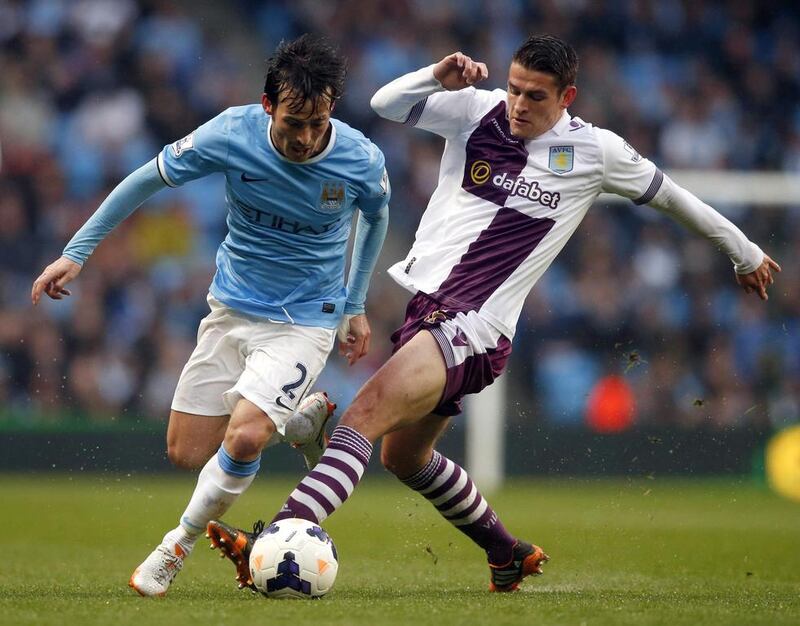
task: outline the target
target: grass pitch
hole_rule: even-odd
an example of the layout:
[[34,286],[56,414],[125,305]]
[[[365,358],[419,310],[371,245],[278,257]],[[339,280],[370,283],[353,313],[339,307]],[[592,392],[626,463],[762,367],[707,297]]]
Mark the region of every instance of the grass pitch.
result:
[[[734,480],[535,480],[513,483],[489,499],[513,533],[542,545],[552,558],[543,577],[526,580],[519,594],[487,593],[488,571],[481,554],[469,541],[440,518],[428,503],[390,479],[369,476],[349,503],[324,525],[337,543],[341,561],[335,590],[321,601],[274,601],[235,589],[233,566],[200,543],[164,599],[141,599],[125,585],[132,570],[176,522],[195,482],[187,473],[167,476],[0,475],[3,527],[0,537],[0,623],[45,625],[240,624],[444,625],[455,624],[637,624],[800,624],[800,505],[778,499],[760,486]],[[295,481],[261,477],[226,517],[242,525],[277,510]]]

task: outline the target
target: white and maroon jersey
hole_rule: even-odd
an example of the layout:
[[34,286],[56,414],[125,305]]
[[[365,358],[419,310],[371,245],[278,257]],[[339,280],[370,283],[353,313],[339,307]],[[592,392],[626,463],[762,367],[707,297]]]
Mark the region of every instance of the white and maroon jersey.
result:
[[610,192],[643,204],[649,203],[704,236],[729,255],[738,273],[751,272],[761,264],[764,253],[727,219],[670,180],[650,161],[640,155],[619,136],[569,115],[566,111],[551,129],[533,140],[512,137],[507,118],[507,96],[504,90],[485,91],[470,87],[459,91],[443,91],[430,66],[401,77],[380,89],[371,100],[372,107],[384,117],[436,133],[446,138],[437,187],[420,222],[412,249],[404,260],[390,267],[389,274],[409,291],[422,292],[450,307],[474,311],[508,338],[512,338],[525,298],[578,226],[600,192]]
[[421,291],[447,305],[475,311],[511,339],[525,299],[532,287],[562,249],[600,192],[613,192],[643,204],[654,198],[664,176],[650,161],[640,156],[620,137],[565,113],[550,131],[528,142],[510,135],[505,90],[486,91],[470,88],[458,91],[434,93],[414,106],[406,122],[446,137],[437,189],[433,194],[416,233],[415,241],[406,259],[390,267],[389,274],[412,292]]

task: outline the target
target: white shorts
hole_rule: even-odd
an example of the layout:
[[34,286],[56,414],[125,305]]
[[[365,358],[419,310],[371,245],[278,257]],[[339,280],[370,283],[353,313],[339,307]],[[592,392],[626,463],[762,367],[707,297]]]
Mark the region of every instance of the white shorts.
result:
[[255,404],[271,418],[282,437],[286,422],[321,372],[333,346],[336,330],[275,322],[234,311],[209,295],[207,299],[212,312],[201,321],[198,331],[197,345],[182,372],[172,402],[172,410],[198,415],[211,416],[230,415],[237,402],[243,398]]

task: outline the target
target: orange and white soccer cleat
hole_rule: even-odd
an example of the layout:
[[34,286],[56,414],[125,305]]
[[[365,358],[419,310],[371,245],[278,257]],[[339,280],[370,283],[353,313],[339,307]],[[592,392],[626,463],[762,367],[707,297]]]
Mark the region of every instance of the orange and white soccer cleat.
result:
[[519,583],[526,577],[530,575],[539,575],[543,574],[542,566],[549,560],[549,556],[545,554],[540,547],[518,540],[513,549],[512,559],[505,565],[497,565],[489,564],[491,577],[489,588],[490,592],[510,592],[519,590]]
[[187,553],[178,543],[162,543],[135,569],[128,583],[139,595],[148,597],[165,595],[172,582],[183,566]]
[[236,580],[240,589],[247,587],[256,592],[249,567],[249,560],[253,545],[265,526],[264,522],[260,520],[255,523],[252,533],[229,525],[219,520],[213,520],[208,523],[206,536],[210,539],[212,549],[220,549],[220,558],[226,557],[231,560],[236,568]]

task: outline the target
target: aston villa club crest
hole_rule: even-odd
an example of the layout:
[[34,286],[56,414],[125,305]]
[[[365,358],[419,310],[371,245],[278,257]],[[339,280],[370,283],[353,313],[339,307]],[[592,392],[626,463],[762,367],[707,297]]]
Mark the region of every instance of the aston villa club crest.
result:
[[550,170],[558,174],[563,174],[572,171],[574,164],[574,146],[551,146],[549,149],[549,157],[548,166]]
[[346,186],[344,181],[336,180],[324,180],[321,184],[321,192],[319,204],[319,209],[324,212],[329,212],[331,213],[339,211],[345,206],[346,190]]

